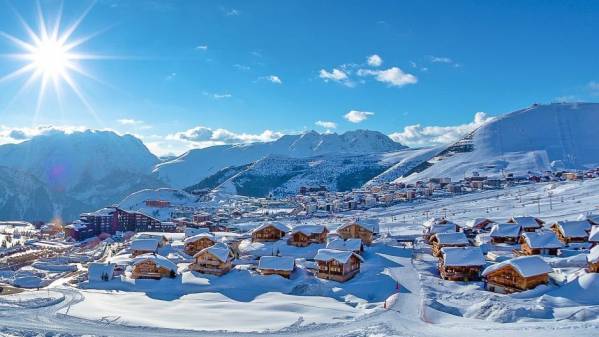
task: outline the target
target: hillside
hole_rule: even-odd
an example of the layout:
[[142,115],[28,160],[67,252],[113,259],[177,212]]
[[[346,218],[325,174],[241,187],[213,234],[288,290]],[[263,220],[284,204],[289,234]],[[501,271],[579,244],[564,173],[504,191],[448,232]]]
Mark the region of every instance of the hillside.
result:
[[464,139],[441,152],[412,174],[399,180],[412,181],[436,177],[450,177],[456,180],[475,171],[483,175],[500,175],[503,171],[522,175],[532,170],[536,172],[555,169],[580,169],[599,166],[599,150],[595,138],[595,126],[599,121],[599,103],[556,103],[547,105],[536,105],[504,115],[482,126]]
[[[57,131],[49,134],[35,137],[30,140],[17,144],[0,145],[0,165],[34,177],[42,189],[46,190],[52,206],[49,212],[44,205],[38,206],[45,211],[33,212],[24,212],[20,218],[31,220],[48,220],[56,216],[70,221],[77,217],[80,212],[91,210],[117,202],[127,195],[139,189],[150,187],[158,187],[163,184],[151,174],[152,167],[160,161],[151,153],[140,140],[130,135],[121,136],[109,131],[90,131],[67,133]],[[25,210],[38,207],[37,198],[23,199]],[[14,219],[14,212],[0,209],[0,219]],[[16,193],[20,188],[18,184],[9,192]]]
[[157,165],[154,171],[162,180],[178,188],[183,188],[197,184],[206,178],[228,167],[242,166],[254,162],[270,155],[280,155],[292,158],[306,158],[330,154],[368,154],[401,150],[406,147],[393,141],[388,137],[380,132],[364,130],[359,130],[338,134],[334,133],[328,134],[322,134],[312,131],[297,135],[286,135],[273,142],[217,146],[201,149],[194,149],[173,160]]

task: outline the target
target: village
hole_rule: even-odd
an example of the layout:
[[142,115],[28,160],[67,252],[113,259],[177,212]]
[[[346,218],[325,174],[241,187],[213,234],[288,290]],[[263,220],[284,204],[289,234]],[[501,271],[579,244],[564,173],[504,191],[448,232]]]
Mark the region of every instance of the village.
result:
[[[308,212],[301,200],[313,201],[330,193],[304,190],[293,199],[305,213],[295,212],[288,199],[280,200],[238,198],[230,202],[233,206],[202,208],[197,204],[173,205],[173,201],[141,198],[141,211],[112,206],[81,215],[79,220],[63,225],[48,223],[41,226],[25,222],[0,222],[2,243],[0,262],[0,301],[43,288],[69,287],[92,297],[100,295],[88,291],[112,291],[178,299],[195,294],[220,294],[244,304],[274,292],[297,298],[326,298],[351,308],[348,320],[397,307],[409,275],[419,275],[424,303],[419,308],[411,308],[423,315],[432,310],[455,316],[489,319],[488,314],[469,312],[463,307],[475,298],[500,311],[492,319],[501,322],[515,322],[524,319],[567,317],[595,300],[584,291],[593,291],[599,270],[599,217],[593,214],[592,190],[599,183],[588,174],[570,178],[546,179],[468,193],[453,198],[435,188],[431,199],[417,197],[392,205],[339,212],[323,209]],[[575,305],[554,304],[554,314],[540,313],[530,308],[529,300],[542,301],[562,293],[574,296]],[[396,186],[386,185],[350,192],[361,195],[372,193],[372,197],[383,195]],[[70,313],[86,319],[90,311],[83,307]],[[397,271],[397,263],[412,265],[408,274]],[[575,189],[580,200],[563,197]],[[599,314],[586,307],[585,315],[592,317]],[[223,216],[230,209],[240,211],[234,216]],[[254,215],[244,217],[243,204]],[[308,316],[303,319],[319,322],[320,318]],[[549,214],[550,221],[542,216],[543,209]],[[481,207],[476,205],[485,201],[494,200]],[[554,195],[555,200],[540,196]],[[539,210],[540,216],[529,215]],[[135,310],[124,305],[122,310]],[[449,206],[455,202],[462,208]]]

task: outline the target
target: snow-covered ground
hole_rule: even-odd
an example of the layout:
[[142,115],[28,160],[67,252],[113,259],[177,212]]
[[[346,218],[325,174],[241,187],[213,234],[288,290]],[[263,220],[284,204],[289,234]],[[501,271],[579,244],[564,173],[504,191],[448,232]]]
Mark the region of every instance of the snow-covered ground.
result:
[[[599,276],[580,272],[579,261],[575,256],[548,259],[551,264],[567,272],[577,271],[579,278],[572,278],[560,286],[553,284],[515,295],[500,295],[484,291],[479,282],[464,283],[439,280],[435,266],[437,261],[429,255],[398,246],[391,241],[378,243],[367,250],[361,273],[351,280],[342,284],[313,278],[303,270],[304,261],[290,280],[275,276],[264,277],[244,268],[239,268],[220,278],[185,271],[184,263],[179,265],[182,276],[159,281],[118,279],[90,287],[103,289],[76,289],[56,285],[50,290],[64,294],[64,301],[41,308],[22,308],[0,309],[0,333],[20,335],[50,331],[57,333],[126,336],[192,336],[201,332],[212,335],[262,335],[266,332],[280,336],[303,335],[312,336],[479,336],[502,337],[524,333],[529,337],[568,336],[596,336],[599,326]],[[445,216],[459,224],[478,216],[501,220],[517,215],[534,215],[550,222],[554,220],[575,219],[582,213],[594,211],[599,204],[599,179],[579,182],[537,184],[398,205],[389,208],[355,212],[347,215],[381,219],[381,232],[399,235],[420,234],[422,221],[433,216]]]

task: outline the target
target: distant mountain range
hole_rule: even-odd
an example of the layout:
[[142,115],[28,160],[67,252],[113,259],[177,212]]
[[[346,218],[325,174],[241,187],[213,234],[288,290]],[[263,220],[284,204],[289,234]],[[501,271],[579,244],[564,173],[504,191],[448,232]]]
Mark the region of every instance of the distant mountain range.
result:
[[74,220],[80,212],[93,210],[119,202],[132,193],[140,190],[166,187],[191,190],[199,188],[215,189],[225,193],[259,196],[296,193],[300,186],[325,186],[330,190],[346,190],[363,185],[392,181],[412,181],[438,177],[450,177],[456,180],[476,171],[483,175],[500,175],[503,171],[517,174],[563,168],[576,169],[599,166],[599,147],[596,140],[596,127],[599,123],[599,103],[565,103],[534,106],[501,116],[484,125],[457,143],[430,148],[409,149],[379,132],[360,130],[337,134],[322,134],[312,131],[296,135],[287,135],[273,142],[218,146],[192,150],[174,159],[162,161],[152,154],[140,140],[130,135],[121,136],[109,131],[89,131],[66,134],[58,132],[36,137],[23,143],[0,145],[0,219],[48,220],[54,218]]
[[159,164],[154,171],[162,180],[174,187],[183,188],[196,184],[214,174],[218,174],[223,169],[245,165],[267,157],[273,155],[285,156],[291,158],[308,158],[318,156],[356,154],[356,155],[396,151],[407,148],[392,140],[387,136],[377,131],[357,130],[341,134],[331,133],[322,134],[312,131],[296,135],[286,135],[273,142],[215,146],[207,148],[192,150],[173,160]]

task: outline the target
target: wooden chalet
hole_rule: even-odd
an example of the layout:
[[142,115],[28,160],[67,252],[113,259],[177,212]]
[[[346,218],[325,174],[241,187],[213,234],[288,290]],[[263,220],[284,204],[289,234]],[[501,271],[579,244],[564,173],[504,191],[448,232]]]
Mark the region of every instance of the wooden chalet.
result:
[[290,245],[301,247],[305,247],[312,243],[325,243],[329,231],[326,226],[320,225],[299,225],[292,229],[288,243]]
[[522,256],[498,263],[497,263],[486,268],[482,273],[485,284],[485,288],[490,291],[501,293],[512,293],[532,289],[541,284],[547,284],[549,280],[548,274],[552,272],[552,268],[539,256]]
[[495,222],[487,218],[476,218],[466,222],[463,229],[467,236],[472,237],[478,234],[490,231],[492,227]]
[[155,239],[137,239],[130,242],[130,250],[132,257],[134,257],[150,253],[156,253],[158,249],[159,245],[159,241]]
[[587,254],[588,269],[587,267],[588,272],[597,273],[599,273],[599,246],[594,246],[590,251],[588,255]]
[[364,247],[362,243],[361,239],[350,239],[344,240],[340,238],[335,239],[331,240],[327,243],[326,248],[331,249],[345,251],[349,251],[357,254],[361,254],[364,250]]
[[212,246],[217,243],[216,239],[212,234],[208,233],[199,233],[201,234],[194,235],[185,239],[184,242],[184,250],[186,254],[193,256],[197,253],[205,248]]
[[479,247],[446,247],[441,249],[441,254],[438,265],[441,278],[446,280],[459,281],[465,281],[463,282],[478,280],[482,269],[485,264],[485,260],[481,250]]
[[521,226],[519,224],[509,223],[501,223],[493,225],[489,234],[491,244],[501,244],[499,243],[513,244],[517,243],[521,234],[522,230]]
[[286,225],[279,223],[265,223],[256,228],[251,232],[252,240],[254,242],[277,241],[283,238],[287,233],[289,229]]
[[295,259],[292,257],[266,256],[262,256],[259,261],[258,268],[258,272],[262,275],[279,275],[286,278],[290,278],[292,273],[295,269]]
[[379,231],[378,222],[364,221],[350,221],[338,227],[336,231],[339,236],[345,240],[350,238],[361,239],[364,244],[370,245]]
[[568,245],[571,243],[583,243],[587,242],[591,228],[591,223],[586,220],[579,220],[575,221],[559,221],[551,225],[551,229],[557,236],[560,241],[566,245]]
[[434,223],[429,226],[425,226],[423,232],[423,239],[430,243],[431,238],[438,233],[454,233],[459,231],[459,226],[456,224],[445,220],[441,223]]
[[542,220],[538,218],[529,216],[520,216],[518,217],[512,217],[506,222],[508,223],[512,223],[519,224],[524,232],[533,232],[539,229],[543,228],[543,226],[545,222]]
[[222,243],[218,243],[214,245],[203,249],[194,255],[195,261],[189,265],[189,269],[193,271],[220,276],[228,272],[232,269],[232,262],[234,258],[233,253],[227,245]]
[[344,282],[355,276],[360,270],[360,265],[363,261],[362,257],[352,252],[329,249],[319,249],[314,259],[317,263],[318,269],[316,273],[316,276],[323,279],[333,280],[339,282]]
[[177,267],[173,262],[162,256],[153,254],[144,254],[139,256],[138,256],[133,260],[131,274],[131,278],[136,279],[160,279],[164,277],[168,277],[175,278],[177,271]]
[[516,254],[525,255],[550,255],[557,256],[559,250],[563,245],[557,238],[557,236],[551,231],[544,231],[542,232],[524,232],[520,238],[520,250]]
[[454,232],[450,233],[439,233],[435,234],[431,237],[432,249],[432,254],[437,257],[441,257],[441,249],[445,247],[465,247],[469,245],[469,241],[463,232]]

